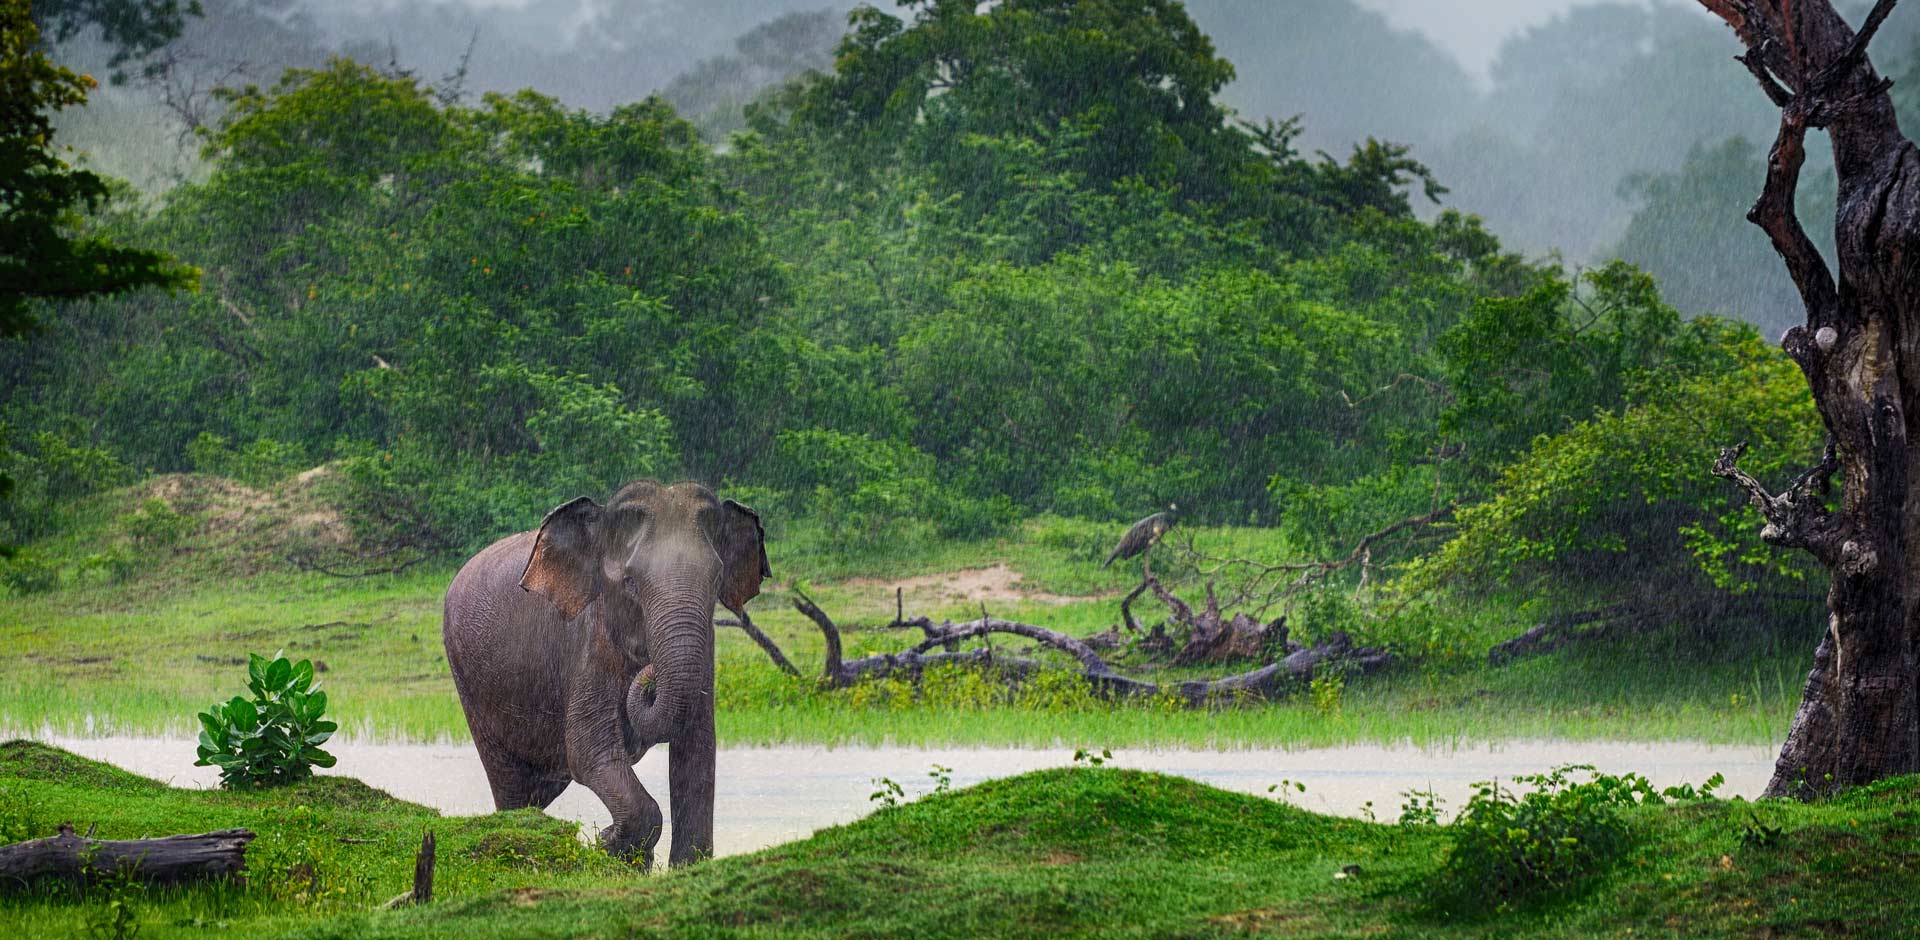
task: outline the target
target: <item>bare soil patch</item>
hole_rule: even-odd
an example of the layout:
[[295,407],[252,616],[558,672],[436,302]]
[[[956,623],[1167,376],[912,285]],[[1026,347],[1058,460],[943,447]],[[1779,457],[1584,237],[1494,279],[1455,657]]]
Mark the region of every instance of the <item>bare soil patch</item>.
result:
[[897,579],[863,577],[847,580],[844,585],[852,589],[882,589],[889,600],[896,588],[903,590],[910,607],[916,601],[923,605],[935,603],[1028,601],[1049,604],[1066,604],[1085,601],[1097,596],[1078,596],[1054,594],[1026,587],[1019,572],[1002,563],[993,566]]

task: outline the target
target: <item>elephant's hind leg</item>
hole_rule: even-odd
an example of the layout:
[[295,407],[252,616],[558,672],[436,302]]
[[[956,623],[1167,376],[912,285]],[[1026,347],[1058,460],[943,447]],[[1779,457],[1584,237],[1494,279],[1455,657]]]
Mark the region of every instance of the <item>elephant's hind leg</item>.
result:
[[568,776],[548,777],[540,781],[530,795],[530,805],[544,810],[552,804],[565,790],[573,782]]
[[482,764],[488,780],[496,808],[501,811],[529,807],[544,808],[552,803],[569,781],[562,775],[556,787],[551,772],[543,772],[523,761],[505,754],[496,748],[476,741]]

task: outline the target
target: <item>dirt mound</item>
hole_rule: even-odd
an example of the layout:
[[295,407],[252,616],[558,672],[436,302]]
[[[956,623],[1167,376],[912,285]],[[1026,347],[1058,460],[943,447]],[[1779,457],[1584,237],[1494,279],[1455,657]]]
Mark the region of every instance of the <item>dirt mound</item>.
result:
[[882,588],[890,596],[896,587],[903,590],[910,607],[915,600],[922,604],[934,603],[1028,601],[1049,604],[1066,604],[1089,600],[1085,597],[1055,594],[1025,587],[1018,572],[1003,563],[992,566],[900,579],[856,578],[844,583],[849,588]]
[[283,565],[289,555],[350,546],[353,532],[337,508],[328,502],[330,487],[339,477],[325,464],[288,479],[268,489],[256,488],[228,478],[203,474],[164,474],[127,489],[128,514],[143,513],[154,500],[192,519],[190,532],[173,548],[179,552],[209,559],[222,569],[246,573]]

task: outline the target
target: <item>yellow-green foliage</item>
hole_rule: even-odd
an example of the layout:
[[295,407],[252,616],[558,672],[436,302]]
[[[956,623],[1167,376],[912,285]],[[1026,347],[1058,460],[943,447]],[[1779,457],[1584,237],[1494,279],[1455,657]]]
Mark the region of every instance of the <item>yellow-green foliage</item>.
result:
[[1029,676],[1020,686],[1014,700],[1018,706],[1048,713],[1075,712],[1101,707],[1100,702],[1094,698],[1091,686],[1081,674],[1063,669],[1042,669]]
[[942,665],[926,669],[920,681],[919,699],[922,705],[936,709],[947,710],[980,708],[998,701],[1004,694],[1004,686],[983,670],[955,665]]
[[1490,500],[1462,509],[1454,522],[1454,536],[1435,553],[1412,564],[1404,585],[1418,589],[1525,582],[1558,574],[1599,581],[1631,579],[1669,588],[1686,585],[1736,591],[1805,577],[1807,564],[1794,554],[1769,551],[1758,539],[1759,518],[1729,484],[1708,474],[1719,447],[1745,441],[1753,445],[1745,467],[1763,480],[1784,481],[1792,472],[1818,458],[1820,423],[1799,370],[1747,328],[1724,330],[1726,350],[1735,365],[1649,387],[1631,406],[1595,415],[1563,433],[1541,439],[1502,473]]

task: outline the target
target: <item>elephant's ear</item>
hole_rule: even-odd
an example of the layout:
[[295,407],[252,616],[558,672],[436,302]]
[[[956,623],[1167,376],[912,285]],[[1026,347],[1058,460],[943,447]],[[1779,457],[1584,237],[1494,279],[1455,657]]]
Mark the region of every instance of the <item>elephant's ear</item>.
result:
[[546,516],[536,536],[531,554],[520,581],[521,588],[544,596],[570,621],[601,593],[599,525],[604,515],[602,507],[587,497],[580,497],[558,507]]
[[771,572],[765,548],[764,531],[756,512],[729,498],[722,503],[723,516],[718,551],[726,565],[719,595],[721,604],[739,616],[746,602],[759,594],[761,581],[770,576]]

